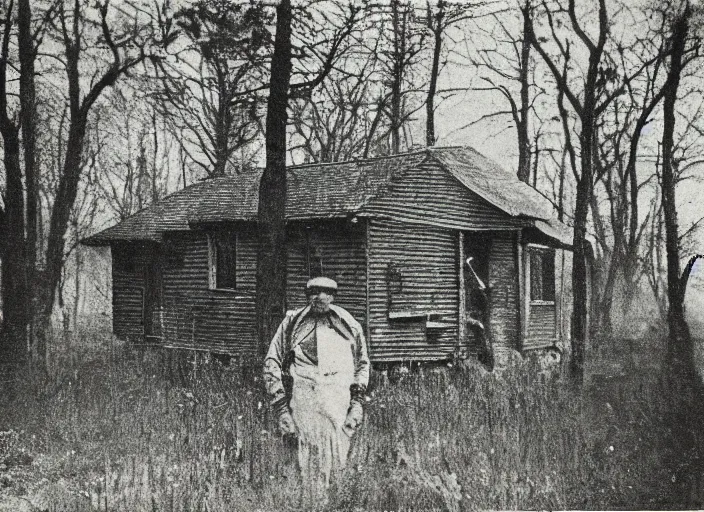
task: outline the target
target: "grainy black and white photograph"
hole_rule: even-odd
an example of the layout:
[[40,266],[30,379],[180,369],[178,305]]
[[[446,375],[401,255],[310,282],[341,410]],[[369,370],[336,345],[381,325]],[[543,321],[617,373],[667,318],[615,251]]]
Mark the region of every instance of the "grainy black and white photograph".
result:
[[704,508],[704,181],[704,3],[691,0],[0,0],[0,512],[180,512],[560,510],[678,510]]

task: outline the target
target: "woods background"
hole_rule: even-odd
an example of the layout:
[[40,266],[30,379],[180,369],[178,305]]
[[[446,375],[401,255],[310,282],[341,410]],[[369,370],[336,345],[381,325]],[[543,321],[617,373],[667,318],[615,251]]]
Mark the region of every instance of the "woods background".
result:
[[[80,323],[110,319],[108,255],[79,245],[80,239],[198,180],[267,165],[262,189],[260,275],[273,276],[260,296],[260,315],[276,306],[281,261],[268,261],[276,252],[277,214],[282,203],[280,168],[288,163],[338,161],[392,154],[427,145],[469,144],[509,168],[551,200],[561,220],[575,228],[573,339],[579,341],[618,329],[630,331],[671,319],[671,331],[681,331],[685,301],[690,313],[701,309],[702,278],[695,263],[689,288],[683,270],[701,242],[702,145],[704,141],[701,42],[702,11],[697,2],[619,1],[352,2],[319,1],[269,4],[223,1],[46,1],[10,0],[2,4],[2,58],[0,62],[0,131],[3,151],[1,229],[3,349],[8,361],[45,360],[48,328],[74,330]],[[586,325],[587,267],[593,268],[590,325]],[[573,359],[581,366],[582,343],[576,344]]]

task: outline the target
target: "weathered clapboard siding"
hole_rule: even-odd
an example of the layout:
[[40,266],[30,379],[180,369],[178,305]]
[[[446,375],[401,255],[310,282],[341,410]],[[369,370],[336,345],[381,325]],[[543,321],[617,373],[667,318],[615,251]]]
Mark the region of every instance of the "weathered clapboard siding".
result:
[[519,310],[518,267],[516,252],[516,232],[506,232],[504,233],[496,233],[492,240],[489,264],[490,311],[489,326],[491,339],[495,346],[518,349],[519,323]]
[[251,229],[239,228],[237,232],[236,255],[236,290],[209,290],[208,247],[207,232],[201,231],[167,233],[164,239],[170,254],[166,256],[163,280],[164,317],[178,325],[178,333],[167,330],[165,345],[245,355],[257,352],[254,297],[256,273],[256,236]]
[[310,278],[308,260],[310,251],[317,251],[317,255],[322,263],[322,273],[338,282],[339,292],[334,303],[346,309],[364,326],[366,321],[366,268],[365,229],[363,223],[352,223],[348,221],[329,220],[309,223],[296,223],[290,226],[287,240],[289,247],[287,267],[287,309],[294,309],[306,305],[304,289],[306,283]]
[[555,315],[556,309],[555,303],[536,303],[534,302],[530,304],[530,311],[527,336],[523,346],[526,349],[540,348],[552,345],[556,337],[556,319]]
[[144,335],[144,322],[143,313],[145,293],[145,270],[149,254],[149,250],[146,244],[134,243],[113,245],[111,250],[112,258],[113,285],[112,290],[113,316],[113,331],[115,335],[125,338],[136,339]]
[[[386,361],[442,359],[451,357],[456,346],[458,333],[458,315],[459,301],[457,260],[458,254],[457,232],[434,227],[412,225],[393,221],[372,219],[369,223],[369,316],[370,332],[369,349],[372,360],[378,362]],[[391,301],[396,294],[402,298],[394,307],[399,311],[404,307],[413,308],[415,313],[434,312],[440,315],[440,319],[448,324],[444,329],[427,330],[425,318],[389,319],[390,294],[388,278],[390,265],[399,271],[401,278],[400,288],[395,283]]]
[[380,198],[372,201],[362,210],[362,215],[386,217],[405,222],[427,224],[450,229],[467,230],[485,230],[516,229],[526,224],[526,220],[512,217],[489,203],[478,195],[465,188],[436,163],[428,162],[405,170],[403,176],[391,181],[388,191]]
[[[257,347],[255,307],[257,240],[254,228],[241,225],[230,228],[237,232],[236,253],[236,290],[209,290],[208,246],[207,231],[198,230],[166,233],[164,238],[163,277],[163,308],[157,313],[166,346],[204,350],[244,355],[256,353]],[[287,278],[287,308],[295,308],[305,305],[304,285],[309,278],[307,259],[307,246],[315,246],[322,260],[324,273],[338,281],[340,292],[336,303],[349,310],[364,325],[366,308],[366,263],[364,223],[354,224],[344,221],[323,221],[310,224],[296,224],[291,227],[288,238],[289,248]],[[115,308],[115,322],[134,330],[135,335],[144,334],[141,325],[141,308],[130,310]],[[135,329],[135,318],[138,313],[139,320]]]

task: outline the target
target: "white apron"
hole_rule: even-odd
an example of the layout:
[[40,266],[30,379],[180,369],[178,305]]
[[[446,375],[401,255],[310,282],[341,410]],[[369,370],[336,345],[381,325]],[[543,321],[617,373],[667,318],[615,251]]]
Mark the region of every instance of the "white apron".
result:
[[290,370],[293,380],[292,398],[290,403],[292,415],[299,432],[299,443],[298,458],[305,491],[313,503],[324,497],[332,473],[344,467],[350,446],[350,438],[342,429],[350,403],[350,387],[354,380],[355,369],[353,353],[353,342],[344,337],[331,327],[327,321],[318,321],[315,328],[317,347],[318,365],[312,364],[308,358],[303,356],[300,345],[294,348],[295,358]]

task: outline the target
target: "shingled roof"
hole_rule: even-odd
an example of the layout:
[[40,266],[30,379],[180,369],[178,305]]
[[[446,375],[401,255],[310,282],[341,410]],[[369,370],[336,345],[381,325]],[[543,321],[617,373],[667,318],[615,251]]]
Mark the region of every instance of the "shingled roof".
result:
[[[406,170],[431,159],[439,163],[464,186],[509,215],[529,217],[553,228],[549,235],[569,245],[570,230],[556,221],[550,203],[530,186],[520,181],[512,174],[474,150],[466,147],[431,148],[395,156],[339,163],[315,164],[289,167],[287,177],[287,218],[291,220],[303,219],[344,217],[362,212],[370,200],[384,195],[394,178],[398,178]],[[132,240],[159,241],[164,231],[187,230],[194,224],[227,221],[255,221],[257,215],[259,183],[262,170],[256,169],[231,176],[209,179],[186,188],[131,216],[119,223],[84,240],[86,245],[106,245],[112,242]]]
[[[344,217],[359,212],[370,200],[383,194],[393,178],[408,168],[419,164],[427,158],[426,150],[389,157],[337,163],[314,164],[289,167],[287,174],[287,218],[291,220]],[[207,197],[203,197],[190,209],[189,218],[190,223],[204,223],[222,221],[255,220],[257,215],[259,185],[262,169],[247,175],[234,176],[228,186]]]

